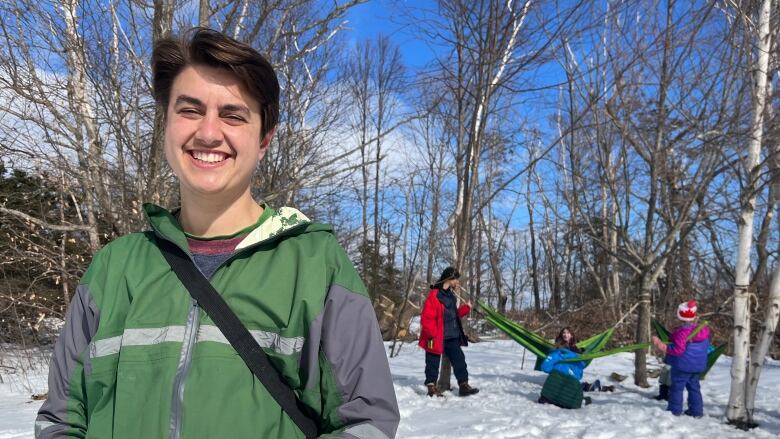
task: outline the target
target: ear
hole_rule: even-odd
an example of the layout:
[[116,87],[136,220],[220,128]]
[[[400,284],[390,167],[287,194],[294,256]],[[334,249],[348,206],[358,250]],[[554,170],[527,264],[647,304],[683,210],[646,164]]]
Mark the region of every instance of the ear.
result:
[[266,134],[264,138],[261,141],[260,147],[258,153],[258,161],[263,159],[269,147],[273,137],[275,133],[276,127]]

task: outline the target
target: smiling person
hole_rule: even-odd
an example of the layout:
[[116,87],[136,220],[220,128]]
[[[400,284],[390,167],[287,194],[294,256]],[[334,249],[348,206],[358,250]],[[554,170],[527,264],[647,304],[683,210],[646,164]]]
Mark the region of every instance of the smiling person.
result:
[[[284,409],[247,360],[238,355],[228,334],[203,301],[192,299],[190,283],[211,285],[266,355],[272,367],[263,373],[278,376],[303,413],[315,423],[317,433],[342,438],[393,438],[400,418],[388,365],[376,319],[365,288],[330,227],[312,222],[296,209],[285,207],[276,209],[251,197],[250,187],[254,171],[269,148],[278,117],[279,87],[273,68],[256,50],[212,30],[197,28],[180,39],[163,39],[155,45],[152,60],[155,101],[165,109],[165,156],[180,182],[181,207],[170,212],[153,204],[144,206],[152,230],[120,237],[97,253],[80,283],[55,348],[49,374],[49,395],[39,412],[35,427],[36,438],[80,437],[113,438],[296,438],[305,436],[298,422]],[[189,279],[174,270],[169,254],[176,254],[196,271]]]
[[555,349],[551,350],[541,364],[541,370],[549,374],[542,387],[542,393],[537,402],[544,404],[549,403],[565,408],[580,408],[583,402],[590,405],[591,399],[583,396],[583,387],[580,381],[583,375],[583,370],[587,365],[586,361],[564,362],[562,361],[576,358],[581,351],[576,345],[577,339],[570,327],[563,327],[555,340]]

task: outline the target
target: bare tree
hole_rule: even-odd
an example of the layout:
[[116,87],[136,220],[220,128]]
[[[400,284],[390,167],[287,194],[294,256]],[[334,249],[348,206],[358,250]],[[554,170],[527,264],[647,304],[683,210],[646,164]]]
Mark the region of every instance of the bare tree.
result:
[[[371,280],[369,288],[373,292],[380,283],[379,276],[380,247],[379,236],[381,225],[381,187],[384,131],[397,118],[398,96],[402,93],[405,74],[398,47],[393,45],[387,36],[379,36],[376,41],[366,41],[358,44],[343,70],[343,80],[351,96],[350,101],[356,110],[351,128],[358,134],[357,147],[360,152],[361,189],[359,200],[362,212],[362,269],[364,277]],[[369,199],[373,207],[373,233],[369,243],[369,224],[368,219]],[[373,196],[369,197],[369,187],[372,164],[373,166]],[[372,132],[373,140],[369,142],[369,132]],[[374,157],[368,157],[371,148]]]
[[374,228],[374,244],[372,257],[373,281],[375,289],[379,282],[379,265],[380,253],[379,238],[380,216],[380,192],[383,132],[395,117],[395,113],[398,106],[398,97],[404,88],[405,77],[405,68],[401,61],[401,55],[397,46],[392,44],[387,36],[380,36],[377,41],[376,48],[376,56],[377,60],[374,80],[376,92],[376,109],[372,112],[374,116],[373,120],[375,137],[374,184],[373,212]]
[[535,227],[534,219],[535,211],[535,204],[531,196],[534,192],[531,185],[534,180],[532,176],[534,167],[532,166],[526,180],[526,202],[528,214],[529,232],[530,245],[529,247],[531,268],[530,266],[534,306],[534,310],[539,314],[542,306],[540,292],[540,285],[539,281],[541,277],[540,270],[539,256],[537,251],[536,240],[537,233]]
[[[370,180],[370,167],[368,153],[369,144],[368,140],[369,132],[371,128],[369,114],[372,109],[372,78],[374,58],[371,52],[373,46],[367,41],[357,45],[343,70],[343,80],[347,85],[351,97],[350,101],[355,110],[352,116],[355,120],[351,124],[351,129],[358,134],[358,148],[360,152],[360,171],[361,181],[359,199],[361,210],[361,252],[365,253],[367,249],[369,228],[368,218],[369,198],[368,187]],[[365,279],[369,272],[368,259],[364,253],[360,266],[362,275]]]
[[[692,84],[684,79],[703,75],[711,70],[709,64],[730,56],[730,50],[703,32],[705,25],[712,23],[713,5],[686,9],[682,20],[675,18],[681,13],[674,2],[667,2],[659,20],[648,18],[646,28],[641,20],[631,29],[620,28],[620,40],[630,42],[631,49],[623,51],[619,40],[610,45],[611,86],[604,87],[601,82],[588,80],[577,88],[580,97],[569,120],[605,123],[617,134],[617,152],[609,152],[615,147],[608,137],[592,142],[593,130],[585,129],[578,132],[569,148],[578,148],[580,141],[586,142],[578,153],[579,166],[572,160],[573,211],[590,241],[630,270],[638,304],[637,342],[649,342],[653,293],[671,258],[680,255],[688,236],[705,213],[699,206],[708,204],[712,182],[726,169],[717,141],[722,139],[707,133],[726,132],[739,121],[731,117],[734,95],[723,95],[711,84]],[[571,78],[601,78],[602,66],[585,66],[570,61],[564,64],[572,71]],[[636,353],[636,384],[647,386],[646,349]],[[705,47],[716,55],[697,65],[684,62],[694,51]],[[717,70],[718,80],[729,89],[739,80],[729,69]],[[588,160],[596,164],[597,190],[592,191],[585,179]],[[656,79],[650,89],[639,90],[635,84],[648,83],[648,75]],[[629,8],[612,14],[613,19],[634,15]],[[594,101],[601,102],[600,111],[588,111]],[[615,173],[614,157],[620,158],[620,174]],[[587,144],[602,145],[592,151]],[[587,117],[580,119],[576,115],[584,111]],[[595,279],[599,269],[590,268]],[[646,35],[656,36],[648,41]],[[642,238],[635,236],[641,230]]]

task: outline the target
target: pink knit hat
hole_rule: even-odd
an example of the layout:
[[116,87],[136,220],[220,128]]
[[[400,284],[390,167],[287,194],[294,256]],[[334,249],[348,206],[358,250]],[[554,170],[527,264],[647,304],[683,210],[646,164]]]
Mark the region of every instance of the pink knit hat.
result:
[[690,322],[696,319],[697,315],[697,304],[695,300],[690,300],[687,302],[681,303],[678,307],[677,313],[677,317],[681,320],[686,322]]

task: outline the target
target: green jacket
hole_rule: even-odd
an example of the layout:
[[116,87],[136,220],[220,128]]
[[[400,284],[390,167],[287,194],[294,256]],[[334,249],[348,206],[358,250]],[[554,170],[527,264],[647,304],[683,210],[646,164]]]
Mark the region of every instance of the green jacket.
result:
[[[153,230],[120,237],[97,253],[77,289],[53,355],[49,376],[49,396],[36,417],[36,438],[82,437],[91,438],[295,438],[304,436],[254,376],[209,317],[196,304],[166,262],[156,245],[158,239],[168,239],[189,253],[186,237],[174,216],[156,205],[144,206]],[[311,222],[297,210],[283,207],[277,211],[270,210],[210,279],[302,401],[321,416],[321,430],[342,438],[393,438],[400,419],[387,360],[373,309],[354,268],[329,227]]]

